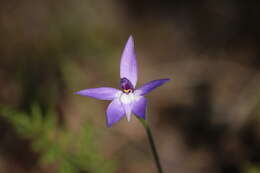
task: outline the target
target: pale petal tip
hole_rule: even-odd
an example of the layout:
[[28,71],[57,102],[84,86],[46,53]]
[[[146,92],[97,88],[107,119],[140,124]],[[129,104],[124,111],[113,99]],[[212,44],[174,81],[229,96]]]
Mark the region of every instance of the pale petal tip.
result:
[[74,92],[74,94],[82,96],[88,96],[88,92],[85,90],[79,90],[81,91]]
[[130,35],[128,39],[129,40],[134,40],[132,35]]
[[166,83],[167,82],[171,80],[170,78],[166,78],[164,79]]
[[161,80],[167,80],[167,81],[172,79],[168,78],[164,78]]
[[131,118],[131,114],[126,116],[128,122],[130,122]]
[[126,45],[134,47],[134,39],[132,35],[130,35],[127,41]]
[[114,123],[111,124],[107,122],[106,124],[108,128],[111,128],[113,124]]
[[81,91],[77,91],[77,92],[72,93],[76,95],[81,95],[83,93]]
[[168,78],[163,78],[165,79],[161,79],[163,83],[163,84],[170,81],[172,79]]

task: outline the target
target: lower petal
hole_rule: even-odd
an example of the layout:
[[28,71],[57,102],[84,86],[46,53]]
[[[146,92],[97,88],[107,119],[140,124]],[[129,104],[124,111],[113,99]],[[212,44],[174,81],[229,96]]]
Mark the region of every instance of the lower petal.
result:
[[130,121],[131,120],[132,108],[132,103],[126,103],[128,104],[123,104],[123,106],[126,116],[127,120]]
[[146,111],[147,103],[147,99],[143,97],[140,97],[138,100],[133,103],[133,105],[132,110],[135,115],[141,118],[145,119],[146,117]]
[[106,112],[107,122],[107,126],[110,127],[115,123],[119,121],[120,119],[124,117],[125,112],[123,107],[122,106],[121,101],[120,103],[119,99],[114,99],[109,105]]

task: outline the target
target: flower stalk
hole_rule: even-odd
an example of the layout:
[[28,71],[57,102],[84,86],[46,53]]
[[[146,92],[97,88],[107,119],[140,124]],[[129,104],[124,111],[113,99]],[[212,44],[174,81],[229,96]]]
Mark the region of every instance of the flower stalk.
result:
[[134,47],[134,41],[132,36],[130,36],[126,44],[121,57],[120,68],[120,86],[121,90],[114,88],[110,87],[106,87],[92,88],[81,90],[75,93],[76,94],[83,96],[95,98],[101,100],[112,100],[108,107],[106,113],[107,122],[107,126],[110,127],[125,117],[129,122],[133,113],[137,117],[144,127],[146,131],[149,141],[154,158],[158,171],[158,173],[163,173],[158,154],[156,149],[151,130],[146,119],[147,100],[144,96],[160,86],[169,81],[171,79],[162,79],[154,80],[145,84],[139,88],[136,88],[137,80],[137,66],[136,55]]
[[163,173],[162,167],[160,163],[160,161],[157,150],[156,149],[156,148],[153,137],[151,130],[149,126],[148,121],[141,118],[138,118],[139,120],[142,124],[146,131],[147,136],[148,136],[149,143],[151,147],[151,148],[154,158],[155,163],[158,170],[158,173]]

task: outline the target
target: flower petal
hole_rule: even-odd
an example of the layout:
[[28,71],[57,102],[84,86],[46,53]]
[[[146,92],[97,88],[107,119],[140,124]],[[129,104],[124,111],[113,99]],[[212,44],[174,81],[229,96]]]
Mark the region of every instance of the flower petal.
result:
[[158,87],[169,81],[171,79],[158,79],[160,80],[155,80],[145,84],[141,87],[138,89],[137,89],[140,93],[140,95],[144,95],[148,93]]
[[135,115],[141,118],[145,119],[146,117],[146,111],[147,103],[147,99],[143,97],[140,97],[133,105],[132,110]]
[[129,123],[130,119],[131,121],[132,107],[132,103],[125,103],[127,104],[122,103],[126,116],[126,117]]
[[120,103],[119,99],[114,99],[109,105],[106,112],[107,122],[107,126],[110,127],[115,123],[119,121],[120,119],[124,117],[125,113],[124,108],[122,106],[121,101]]
[[117,93],[122,92],[119,90],[114,88],[108,87],[102,87],[98,88],[94,88],[82,90],[75,93],[76,94],[83,96],[91,97],[94,98],[102,100],[112,100],[116,97]]
[[131,81],[132,84],[135,88],[135,86],[137,82],[137,68],[136,55],[134,47],[134,43],[133,38],[134,37],[130,36],[126,44],[121,57],[120,70],[120,78],[126,78]]

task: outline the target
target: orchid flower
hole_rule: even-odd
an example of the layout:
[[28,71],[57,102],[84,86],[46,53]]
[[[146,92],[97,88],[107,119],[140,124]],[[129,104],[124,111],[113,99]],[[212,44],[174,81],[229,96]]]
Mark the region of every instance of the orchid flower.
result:
[[146,114],[147,100],[144,96],[156,88],[162,85],[170,79],[164,79],[154,80],[143,85],[142,87],[135,89],[137,82],[138,77],[137,76],[137,68],[136,55],[134,45],[134,41],[132,36],[130,36],[126,44],[121,57],[120,70],[120,84],[121,90],[109,87],[105,87],[85,89],[75,93],[79,95],[95,98],[101,100],[112,100],[108,107],[106,112],[107,126],[110,127],[115,123],[122,119],[125,116],[129,122],[131,119],[132,113],[136,115],[139,118],[146,119]]

